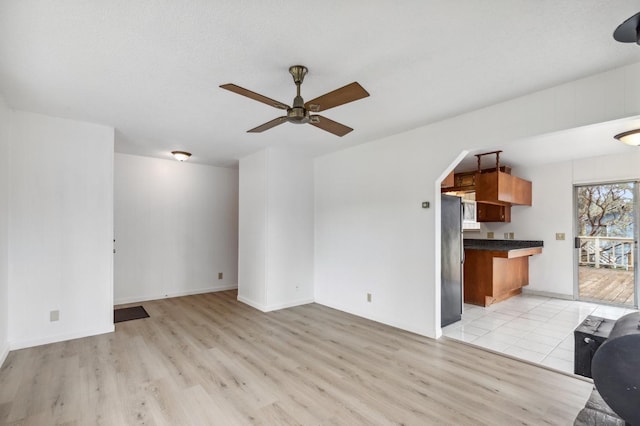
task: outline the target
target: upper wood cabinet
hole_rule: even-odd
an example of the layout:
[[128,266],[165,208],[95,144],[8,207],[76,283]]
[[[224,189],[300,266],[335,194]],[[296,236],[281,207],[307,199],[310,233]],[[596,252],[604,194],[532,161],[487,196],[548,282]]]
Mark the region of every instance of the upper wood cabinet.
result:
[[499,205],[477,202],[477,222],[503,222],[507,223],[511,222],[511,205]]
[[500,171],[495,171],[488,173],[478,173],[476,176],[476,183],[475,187],[476,195],[476,201],[489,204],[504,205],[511,204],[532,206],[532,186],[531,182]]
[[[442,183],[441,186],[441,192],[448,192],[452,191],[457,192],[472,192],[475,190],[476,180],[476,171],[457,173],[449,175]],[[447,181],[448,185],[449,186],[445,186],[445,181]]]
[[454,179],[455,184],[453,185],[456,187],[474,189],[476,184],[476,172],[466,172],[464,173],[459,173],[455,174]]
[[449,188],[454,186],[455,184],[454,171],[450,171],[452,172],[446,177],[445,177],[441,183],[441,187],[444,188]]
[[[476,179],[477,171],[467,171],[469,172],[451,173],[441,182],[441,192],[474,192],[476,187]],[[511,167],[507,166],[500,166],[500,171],[510,174],[511,170]],[[497,170],[494,168],[489,169],[483,169],[482,173],[491,172]]]

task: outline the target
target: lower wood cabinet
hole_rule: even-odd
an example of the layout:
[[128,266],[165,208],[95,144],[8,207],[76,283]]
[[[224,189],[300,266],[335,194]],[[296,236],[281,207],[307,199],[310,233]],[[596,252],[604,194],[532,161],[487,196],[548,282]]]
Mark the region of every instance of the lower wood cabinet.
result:
[[542,253],[542,247],[532,247],[523,249],[505,250],[478,250],[465,248],[464,275],[464,303],[473,304],[486,307],[496,302],[504,300],[521,292],[521,288],[529,284],[529,256]]
[[497,205],[477,202],[477,222],[504,222],[508,223],[511,222],[511,205]]

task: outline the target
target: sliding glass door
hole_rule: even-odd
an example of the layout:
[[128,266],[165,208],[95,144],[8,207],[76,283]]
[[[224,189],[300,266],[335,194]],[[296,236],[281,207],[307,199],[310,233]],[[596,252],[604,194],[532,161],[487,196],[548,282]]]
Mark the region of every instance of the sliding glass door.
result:
[[637,306],[637,280],[636,273],[637,265],[638,217],[637,200],[638,184],[633,181],[576,186],[574,196],[576,219],[576,230],[575,239],[577,278],[574,290],[578,299],[587,301],[624,306]]

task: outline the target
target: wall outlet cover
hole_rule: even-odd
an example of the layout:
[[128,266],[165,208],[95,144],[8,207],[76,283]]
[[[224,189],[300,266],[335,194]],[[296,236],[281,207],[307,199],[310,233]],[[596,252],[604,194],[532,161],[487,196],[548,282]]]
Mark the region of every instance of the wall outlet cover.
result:
[[487,232],[487,239],[494,239],[494,232]]
[[59,311],[57,310],[52,310],[54,311],[50,311],[50,322],[54,322],[59,321]]
[[372,301],[372,297],[371,293],[367,293],[367,302],[371,302]]
[[423,203],[422,201],[422,208],[428,208],[430,207],[430,203],[428,201],[424,201]]
[[558,240],[565,240],[565,233],[556,233],[555,235],[555,239]]
[[222,279],[223,278],[223,274],[224,273],[220,272],[218,274],[218,279]]

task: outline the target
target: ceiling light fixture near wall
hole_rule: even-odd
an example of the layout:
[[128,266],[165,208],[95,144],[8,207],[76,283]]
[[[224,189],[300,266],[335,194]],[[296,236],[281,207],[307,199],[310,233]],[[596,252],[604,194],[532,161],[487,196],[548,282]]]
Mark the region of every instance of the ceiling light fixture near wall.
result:
[[634,146],[640,146],[640,129],[635,129],[618,134],[614,136],[614,138],[626,144]]
[[172,151],[171,153],[175,158],[177,160],[181,162],[183,162],[187,160],[191,155],[191,153],[184,151]]
[[616,41],[627,43],[633,43],[640,44],[640,13],[637,13],[623,22],[623,23],[618,26],[614,32],[613,36]]

